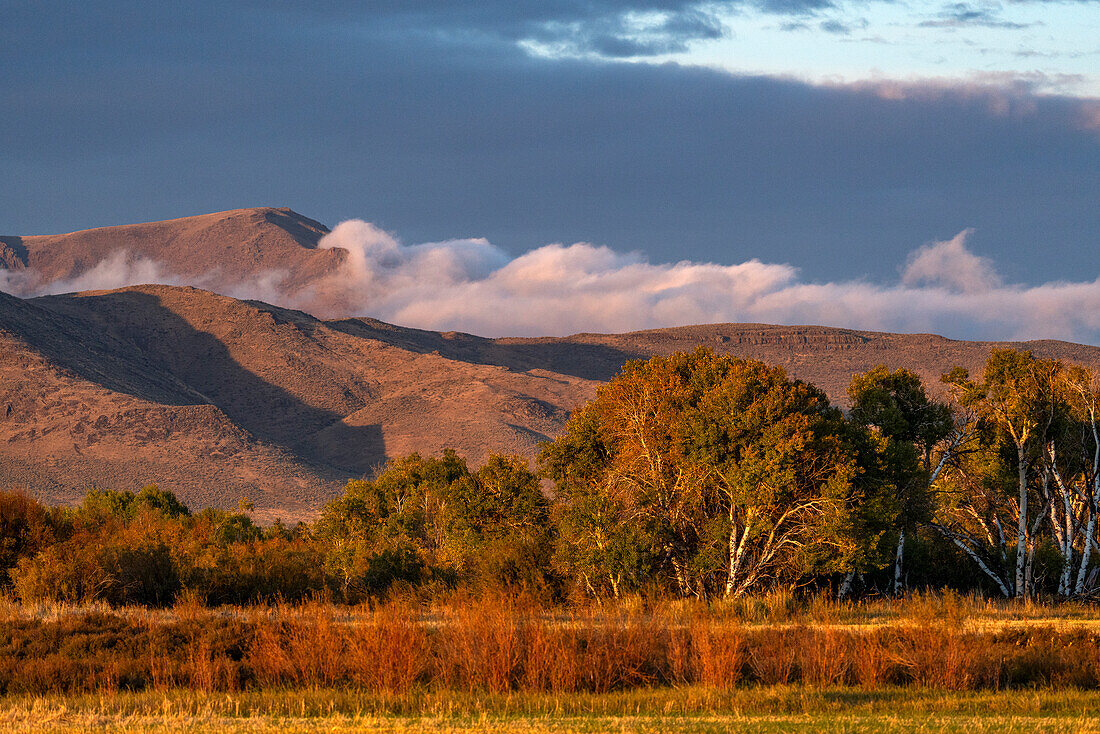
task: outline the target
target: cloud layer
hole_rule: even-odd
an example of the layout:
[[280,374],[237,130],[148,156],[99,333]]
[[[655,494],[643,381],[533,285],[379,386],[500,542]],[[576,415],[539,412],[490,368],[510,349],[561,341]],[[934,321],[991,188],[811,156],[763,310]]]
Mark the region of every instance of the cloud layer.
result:
[[[1036,284],[1092,269],[1100,214],[1100,115],[1096,102],[1052,94],[1062,84],[1048,75],[996,77],[969,84],[871,77],[858,84],[818,84],[674,64],[533,58],[516,43],[573,43],[588,47],[668,46],[719,30],[703,16],[713,4],[676,0],[416,2],[209,2],[154,4],[123,0],[108,14],[99,5],[43,0],[5,5],[0,38],[0,97],[19,101],[18,114],[0,115],[0,168],[10,182],[0,202],[0,235],[51,233],[261,205],[288,205],[329,223],[365,212],[412,242],[438,241],[457,232],[481,235],[517,254],[550,242],[588,241],[646,253],[649,261],[792,262],[820,279],[891,278],[913,244],[976,227],[972,245],[995,256],[1007,281]],[[770,18],[768,22],[800,21],[815,30],[831,19],[858,28],[846,14]],[[761,3],[778,10],[814,4],[786,1]],[[726,19],[739,34],[744,23]]]
[[586,243],[546,245],[513,258],[484,239],[458,240],[407,246],[369,223],[353,220],[342,223],[322,240],[320,247],[342,247],[350,252],[344,271],[315,294],[289,298],[325,310],[324,298],[338,292],[349,311],[405,325],[438,330],[460,330],[489,336],[563,334],[585,331],[612,332],[710,322],[754,322],[825,325],[905,332],[934,332],[956,337],[996,339],[1059,338],[1100,344],[1100,280],[1050,283],[1034,286],[1005,284],[991,261],[967,249],[968,229],[948,241],[930,243],[913,251],[896,284],[877,284],[860,280],[814,283],[803,280],[795,267],[753,260],[733,265],[692,262],[654,264],[638,253],[624,253]]
[[407,245],[371,223],[351,219],[340,224],[320,241],[321,248],[342,248],[350,254],[337,274],[290,293],[281,288],[281,273],[262,271],[246,282],[224,283],[214,272],[194,280],[177,277],[155,262],[118,252],[74,280],[35,285],[33,272],[0,273],[0,289],[24,296],[152,282],[190,284],[303,309],[325,317],[370,316],[397,324],[435,330],[457,330],[488,336],[562,335],[584,331],[613,332],[701,323],[746,322],[825,325],[900,332],[933,332],[956,338],[1001,339],[1058,338],[1100,345],[1100,280],[1022,285],[1005,283],[991,261],[974,253],[967,247],[968,229],[946,241],[929,243],[912,251],[896,282],[882,284],[859,280],[808,283],[794,266],[752,260],[732,265],[696,262],[651,263],[640,252],[625,253],[586,243],[545,245],[514,257],[482,238]]

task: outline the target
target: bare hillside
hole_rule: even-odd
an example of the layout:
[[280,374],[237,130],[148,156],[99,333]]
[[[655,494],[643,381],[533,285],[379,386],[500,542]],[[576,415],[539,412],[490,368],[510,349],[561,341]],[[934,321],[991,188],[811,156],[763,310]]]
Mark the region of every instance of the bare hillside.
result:
[[177,492],[193,505],[232,505],[242,495],[254,500],[264,517],[298,517],[310,513],[349,478],[369,473],[391,456],[416,450],[433,453],[455,446],[477,461],[493,450],[534,455],[538,443],[558,432],[572,407],[594,393],[595,383],[577,377],[513,371],[505,367],[459,361],[427,351],[410,350],[324,323],[303,313],[229,298],[191,288],[149,286],[25,300],[0,296],[0,482],[23,484],[51,499],[70,500],[93,485],[132,488],[154,481]]
[[255,292],[258,281],[279,277],[281,290],[289,295],[334,273],[345,259],[344,250],[316,248],[328,227],[285,208],[262,207],[229,211],[164,221],[99,228],[58,235],[0,236],[0,269],[27,272],[36,287],[75,280],[116,257],[131,263],[142,258],[156,263],[166,276],[181,282],[198,284],[223,292],[236,292],[246,283]]

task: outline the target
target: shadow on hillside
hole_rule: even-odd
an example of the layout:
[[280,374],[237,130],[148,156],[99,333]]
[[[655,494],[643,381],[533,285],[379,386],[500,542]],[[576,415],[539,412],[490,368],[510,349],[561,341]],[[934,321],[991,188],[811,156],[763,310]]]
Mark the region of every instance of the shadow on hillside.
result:
[[[0,256],[4,254],[5,249],[9,250],[14,254],[16,259],[25,267],[29,264],[29,256],[27,248],[23,244],[23,238],[20,236],[0,236],[0,244],[7,247],[0,247]],[[15,262],[7,262],[7,257],[0,257],[0,265],[10,268],[15,268]]]
[[371,322],[360,319],[343,319],[323,322],[328,327],[359,338],[376,339],[400,348],[422,354],[438,354],[446,358],[476,364],[502,366],[520,372],[536,369],[597,381],[608,381],[617,375],[625,362],[651,356],[640,352],[631,352],[608,346],[574,341],[567,337],[550,341],[503,341],[457,332],[442,333],[387,325],[375,327]]
[[[110,324],[122,343],[114,348],[140,352],[147,369],[174,378],[192,391],[195,399],[174,404],[205,402],[217,406],[236,424],[260,439],[284,448],[305,461],[322,465],[346,474],[358,475],[371,471],[386,459],[381,425],[351,426],[340,423],[345,415],[310,404],[282,387],[267,381],[238,362],[223,342],[213,335],[197,329],[162,303],[157,295],[136,291],[123,291],[83,297],[100,302],[93,309]],[[58,359],[60,363],[86,378],[116,390],[73,360]],[[328,440],[319,440],[313,435],[322,431]]]
[[145,355],[114,335],[92,325],[68,296],[49,296],[26,300],[13,297],[0,303],[0,325],[10,330],[51,364],[85,381],[99,385],[109,390],[166,405],[191,405],[204,402],[203,398],[171,375],[164,373],[146,359]]
[[[340,423],[345,416],[307,402],[280,386],[267,381],[236,361],[225,344],[213,335],[196,329],[184,319],[163,305],[157,296],[133,291],[124,294],[130,299],[138,301],[143,312],[150,314],[154,328],[137,330],[127,336],[151,356],[161,355],[164,367],[219,407],[235,423],[258,437],[286,448],[305,459],[326,464],[342,471],[359,474],[370,470],[386,457],[381,425],[349,426]],[[338,426],[339,430],[326,432],[339,438],[339,442],[313,440],[313,434]],[[157,342],[161,339],[169,340],[173,347],[166,349]]]

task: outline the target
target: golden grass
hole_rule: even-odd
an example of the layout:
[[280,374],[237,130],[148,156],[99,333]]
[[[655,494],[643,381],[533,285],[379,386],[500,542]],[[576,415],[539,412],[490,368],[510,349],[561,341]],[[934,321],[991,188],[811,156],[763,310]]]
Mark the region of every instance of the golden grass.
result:
[[[882,598],[838,602],[827,595],[800,596],[781,590],[753,596],[705,603],[698,600],[653,600],[631,597],[590,606],[535,609],[529,601],[512,600],[512,606],[527,608],[567,626],[582,619],[585,624],[602,617],[611,623],[625,615],[639,618],[648,615],[687,626],[694,617],[706,616],[716,625],[731,623],[743,628],[834,627],[863,629],[904,625],[943,624],[977,633],[1036,627],[1066,630],[1100,630],[1100,606],[1078,602],[1049,603],[1030,599],[1022,602],[951,592],[917,592],[900,599]],[[372,624],[377,613],[389,605],[373,603],[351,606],[336,605],[320,601],[206,608],[193,596],[183,595],[172,608],[159,609],[142,606],[111,607],[105,602],[70,604],[62,602],[24,603],[0,594],[0,622],[19,620],[56,621],[79,614],[110,613],[130,620],[150,622],[186,621],[213,616],[238,620],[309,618],[315,615],[318,607],[326,607],[334,622],[347,625]],[[452,598],[416,604],[417,618],[430,627],[449,624],[472,597],[466,592]],[[412,609],[413,603],[407,599],[399,602]],[[490,597],[495,602],[507,597]]]
[[175,690],[157,694],[121,693],[112,697],[79,696],[8,699],[0,717],[0,728],[12,732],[137,731],[169,732],[196,731],[256,732],[277,731],[395,731],[643,732],[792,731],[861,732],[865,731],[978,732],[1099,732],[1100,724],[1092,713],[1100,708],[1100,692],[1042,690],[992,693],[963,693],[893,688],[872,693],[846,688],[755,687],[721,694],[705,688],[690,687],[679,689],[645,689],[624,693],[557,696],[550,694],[495,695],[421,691],[384,696],[332,689],[287,690],[215,695]]
[[[985,623],[978,614],[1008,612],[983,600],[948,594],[869,604],[831,604],[820,598],[803,599],[782,595],[713,604],[629,600],[619,605],[543,608],[524,598],[490,594],[457,597],[435,607],[400,598],[371,606],[348,608],[317,601],[296,605],[208,609],[188,599],[168,610],[4,606],[0,613],[0,693],[103,693],[187,688],[210,694],[289,688],[353,689],[400,695],[422,688],[488,696],[513,693],[594,694],[659,687],[680,688],[701,685],[720,694],[753,685],[856,686],[871,691],[895,685],[952,690],[1100,686],[1100,626],[1082,614],[1093,609],[1032,606],[1026,613],[1069,614],[1046,620],[1034,615],[1023,628]],[[880,613],[878,622],[866,623],[868,609]],[[1065,627],[1067,618],[1085,626]]]

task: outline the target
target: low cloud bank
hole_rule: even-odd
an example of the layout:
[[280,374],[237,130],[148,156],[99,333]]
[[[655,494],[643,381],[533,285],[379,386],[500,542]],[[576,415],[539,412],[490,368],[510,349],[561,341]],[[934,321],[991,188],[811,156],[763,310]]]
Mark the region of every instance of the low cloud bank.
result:
[[[547,245],[515,257],[481,238],[408,245],[369,223],[353,219],[342,223],[320,241],[319,248],[343,248],[348,254],[339,272],[291,292],[282,287],[284,274],[264,271],[246,282],[224,283],[214,274],[186,282],[239,297],[255,298],[310,311],[325,317],[366,315],[402,325],[438,330],[459,330],[488,336],[561,335],[583,331],[614,332],[700,323],[749,322],[825,325],[887,331],[934,332],[957,338],[1000,339],[1056,338],[1100,344],[1100,280],[1023,285],[1005,283],[992,261],[967,249],[968,229],[948,241],[928,243],[911,253],[896,283],[881,284],[858,280],[818,283],[804,281],[795,267],[752,260],[735,265],[689,262],[654,264],[638,253],[624,253],[586,243]],[[178,284],[185,282],[155,262],[117,253],[74,280],[37,286],[28,271],[0,272],[0,290],[27,295],[156,282]]]
[[339,224],[319,245],[346,249],[350,255],[340,276],[325,285],[318,295],[339,295],[351,313],[366,314],[400,324],[438,330],[459,330],[486,335],[559,335],[582,331],[621,331],[708,322],[755,322],[827,325],[893,331],[929,331],[962,338],[1010,339],[1055,338],[1100,343],[1100,281],[1048,283],[1036,286],[1005,284],[991,260],[972,253],[966,246],[969,229],[946,241],[927,244],[912,252],[896,284],[877,284],[858,280],[822,283],[805,282],[795,267],[752,260],[734,265],[689,262],[653,264],[637,253],[622,253],[585,243],[547,245],[513,258],[485,240],[458,240],[407,246],[370,224],[352,220]]
[[132,257],[126,250],[118,250],[74,278],[43,282],[38,273],[32,269],[10,270],[0,269],[0,291],[23,297],[110,289],[132,285],[153,283],[171,285],[186,285],[185,279],[174,275],[162,264],[154,260],[142,257]]

